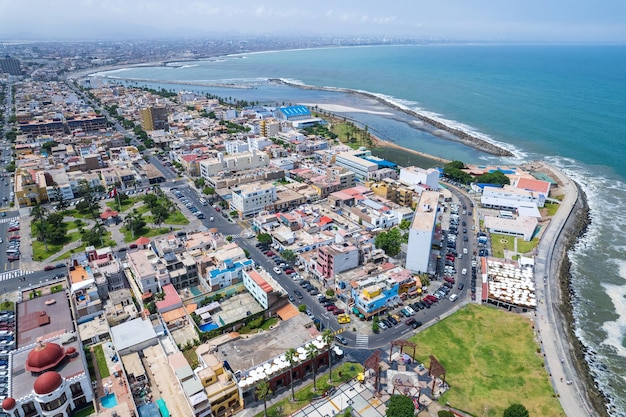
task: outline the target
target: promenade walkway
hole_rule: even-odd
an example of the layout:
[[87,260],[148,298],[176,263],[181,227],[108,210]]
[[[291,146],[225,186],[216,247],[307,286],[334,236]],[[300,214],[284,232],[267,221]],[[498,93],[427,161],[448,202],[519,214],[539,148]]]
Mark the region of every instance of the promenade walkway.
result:
[[544,232],[537,249],[535,272],[536,288],[538,303],[535,319],[535,324],[545,361],[546,368],[549,373],[553,387],[567,416],[571,417],[584,416],[594,416],[598,415],[592,407],[586,394],[585,379],[580,377],[577,372],[577,368],[573,362],[574,358],[567,333],[566,320],[559,310],[564,295],[560,292],[559,281],[559,260],[565,248],[567,233],[563,230],[569,225],[568,221],[575,221],[574,213],[581,197],[575,183],[561,172],[550,166],[550,170],[557,178],[560,186],[564,193],[564,198],[559,209]]

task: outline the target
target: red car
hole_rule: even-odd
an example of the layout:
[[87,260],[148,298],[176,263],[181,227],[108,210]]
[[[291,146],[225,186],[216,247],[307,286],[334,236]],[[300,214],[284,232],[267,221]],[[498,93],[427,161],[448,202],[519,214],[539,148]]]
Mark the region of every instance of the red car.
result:
[[44,271],[50,271],[55,269],[55,266],[51,265],[48,265],[44,267]]
[[268,251],[264,253],[269,257],[274,256],[275,256],[275,253],[271,251]]
[[337,306],[335,305],[330,305],[326,307],[326,310],[329,311],[333,311],[337,309]]
[[295,271],[293,269],[289,268],[285,270],[285,273],[289,275],[290,274],[294,273]]
[[7,239],[10,241],[19,240],[21,239],[21,236],[17,235],[13,236],[11,236]]
[[344,314],[345,313],[344,309],[337,308],[333,310],[332,313],[334,315]]
[[447,259],[453,262],[455,261],[455,257],[452,255],[446,255],[446,259]]
[[214,209],[218,212],[220,212],[220,208],[218,207],[217,207]]
[[8,232],[20,231],[20,227],[18,226],[13,226],[8,228]]
[[20,259],[19,256],[8,256],[7,260],[11,262],[16,261]]
[[453,284],[455,283],[455,279],[453,277],[445,276],[443,279],[448,282]]

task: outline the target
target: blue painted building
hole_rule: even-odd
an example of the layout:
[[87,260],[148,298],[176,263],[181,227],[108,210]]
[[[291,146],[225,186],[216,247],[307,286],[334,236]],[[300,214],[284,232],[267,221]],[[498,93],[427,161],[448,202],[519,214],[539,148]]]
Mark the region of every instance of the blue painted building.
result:
[[242,281],[242,271],[253,269],[255,265],[254,261],[248,258],[247,260],[234,262],[230,260],[225,260],[221,268],[216,268],[208,272],[207,276],[207,280],[212,290],[215,291],[221,288],[229,287],[235,283]]
[[306,106],[297,105],[295,106],[280,107],[274,111],[274,117],[280,120],[287,121],[294,121],[311,119],[312,117],[311,113]]

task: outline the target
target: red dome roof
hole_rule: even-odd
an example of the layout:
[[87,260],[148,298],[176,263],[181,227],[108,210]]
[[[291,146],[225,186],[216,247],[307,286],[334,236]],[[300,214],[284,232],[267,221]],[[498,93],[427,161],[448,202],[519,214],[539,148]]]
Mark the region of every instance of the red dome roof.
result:
[[71,355],[75,353],[76,351],[77,350],[73,347],[69,347],[66,352],[67,355]]
[[65,352],[63,348],[57,344],[53,343],[41,343],[29,352],[25,368],[29,371],[39,373],[52,369],[58,365],[65,357]]
[[15,399],[11,397],[6,397],[2,402],[2,408],[6,411],[12,410],[15,407],[16,403]]
[[35,381],[34,385],[34,389],[35,393],[41,395],[45,395],[50,393],[57,389],[62,384],[63,380],[62,376],[57,372],[53,371],[49,371],[44,373],[38,377]]

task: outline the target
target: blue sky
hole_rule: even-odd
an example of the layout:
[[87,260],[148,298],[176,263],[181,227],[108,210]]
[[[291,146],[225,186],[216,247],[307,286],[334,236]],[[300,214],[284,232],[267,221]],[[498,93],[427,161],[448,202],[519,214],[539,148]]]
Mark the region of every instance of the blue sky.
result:
[[579,42],[626,42],[626,0],[401,0],[376,1],[364,0],[273,1],[257,0],[213,1],[195,0],[0,0],[0,36],[11,34],[35,34],[52,38],[78,38],[106,36],[111,34],[153,36],[193,36],[226,33],[282,35],[287,34],[318,35],[349,35],[404,36],[423,38],[471,40],[501,40]]

